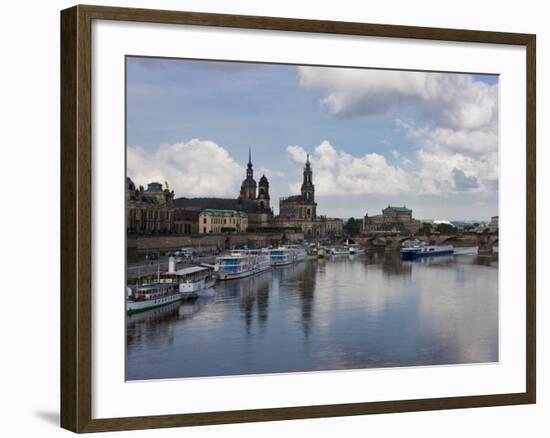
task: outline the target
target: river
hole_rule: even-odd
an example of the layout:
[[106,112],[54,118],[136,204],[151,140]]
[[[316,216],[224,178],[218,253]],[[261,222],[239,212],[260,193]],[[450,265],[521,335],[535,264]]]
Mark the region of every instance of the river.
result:
[[191,302],[183,302],[127,317],[127,380],[214,376],[448,364],[482,363],[498,361],[498,257],[469,255],[442,257],[410,262],[401,261],[398,252],[371,251],[359,256],[305,261],[293,266],[278,268],[244,279],[217,283],[211,295]]

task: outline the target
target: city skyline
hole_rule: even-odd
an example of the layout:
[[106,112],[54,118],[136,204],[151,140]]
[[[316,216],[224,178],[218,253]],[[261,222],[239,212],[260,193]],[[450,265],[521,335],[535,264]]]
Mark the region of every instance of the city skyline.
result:
[[[498,76],[492,76],[355,69],[128,57],[127,62],[127,173],[138,184],[167,181],[178,197],[211,196],[235,196],[245,173],[248,151],[251,146],[256,181],[265,173],[269,181],[273,200],[299,192],[306,154],[310,153],[319,214],[345,218],[376,214],[388,204],[411,206],[417,218],[459,220],[471,219],[484,220],[498,214]],[[272,202],[277,214],[278,202]]]

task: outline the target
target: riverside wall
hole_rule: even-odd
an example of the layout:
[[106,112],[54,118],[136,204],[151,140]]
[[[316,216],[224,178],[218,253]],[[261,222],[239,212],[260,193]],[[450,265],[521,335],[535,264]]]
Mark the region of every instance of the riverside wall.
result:
[[270,245],[274,246],[287,242],[295,243],[304,240],[304,232],[267,232],[265,233],[239,233],[235,234],[221,233],[216,233],[189,235],[179,235],[131,236],[127,236],[127,246],[129,253],[164,252],[186,247],[192,248],[197,252],[201,254],[207,254],[212,252],[215,248],[226,249],[234,247],[262,248]]

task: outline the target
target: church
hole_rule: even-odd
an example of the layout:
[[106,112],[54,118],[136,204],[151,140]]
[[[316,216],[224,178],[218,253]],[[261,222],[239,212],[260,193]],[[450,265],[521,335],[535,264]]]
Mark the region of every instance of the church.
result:
[[[270,204],[269,181],[264,174],[256,183],[250,148],[245,178],[241,184],[239,194],[232,198],[219,198],[213,197],[187,198],[183,197],[174,199],[174,192],[164,188],[158,183],[151,183],[146,191],[141,187],[137,191],[132,181],[128,178],[127,183],[127,232],[144,233],[178,233],[182,234],[201,233],[209,221],[198,217],[204,212],[220,212],[238,214],[245,224],[242,231],[283,230],[301,230],[306,237],[318,237],[341,236],[343,229],[343,220],[336,218],[328,218],[317,214],[312,166],[308,154],[303,171],[303,178],[300,194],[279,199],[279,215],[275,217]],[[209,228],[210,232],[217,232]]]
[[[253,166],[251,160],[251,151],[249,148],[249,159],[247,165],[246,178],[242,183],[240,193],[238,198],[239,202],[243,203],[246,201],[254,201],[250,204],[255,204],[259,210],[270,210],[269,183],[265,175],[261,176],[258,186],[253,176]],[[259,189],[257,192],[257,186]]]
[[258,184],[254,178],[254,174],[251,156],[251,148],[249,152],[246,174],[246,178],[242,182],[239,195],[234,198],[179,198],[175,200],[175,207],[182,210],[192,210],[213,209],[234,210],[246,213],[248,220],[248,225],[249,229],[253,229],[268,226],[273,218],[273,212],[270,206],[269,183],[264,174],[260,179]]
[[[308,154],[303,172],[303,178],[300,194],[281,198],[279,204],[279,215],[275,220],[276,224],[281,227],[289,227],[300,228],[306,236],[313,236],[322,237],[327,235],[327,222],[332,221],[326,217],[317,215],[317,204],[315,201],[315,187],[313,183],[313,176],[312,167],[309,158]],[[341,220],[338,218],[339,230],[341,234]]]
[[251,158],[251,149],[249,149],[249,156],[247,165],[246,176],[241,185],[240,193],[238,199],[240,210],[248,213],[248,222],[250,227],[259,226],[267,226],[271,221],[273,217],[273,213],[270,207],[269,182],[265,175],[261,176],[258,185],[254,179],[253,170],[253,166]]
[[309,154],[307,157],[303,173],[303,180],[301,188],[301,194],[287,197],[280,199],[279,209],[279,217],[287,219],[291,219],[314,220],[316,217],[316,209],[317,205],[315,201],[315,188],[312,182],[312,173],[311,164],[309,160]]

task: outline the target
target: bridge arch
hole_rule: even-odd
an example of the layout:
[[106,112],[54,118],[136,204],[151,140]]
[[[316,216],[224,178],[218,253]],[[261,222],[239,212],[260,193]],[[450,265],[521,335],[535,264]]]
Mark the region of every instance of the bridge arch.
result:
[[366,239],[365,238],[364,244],[370,246],[386,246],[388,243],[388,239],[384,236],[371,236]]
[[402,246],[403,243],[407,241],[411,241],[418,240],[418,237],[412,236],[402,236],[395,240],[399,243],[399,246]]
[[463,242],[467,240],[460,236],[455,235],[453,236],[446,236],[441,238],[441,244],[444,244],[452,242]]

